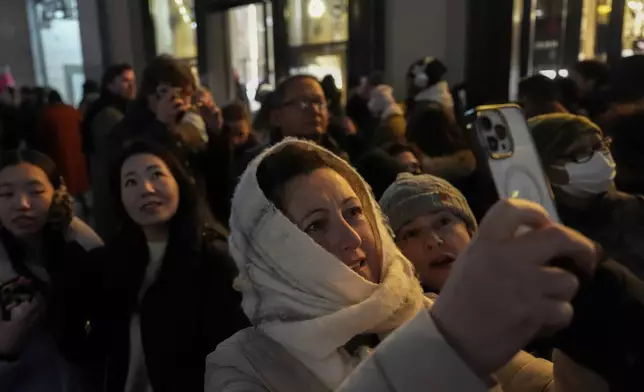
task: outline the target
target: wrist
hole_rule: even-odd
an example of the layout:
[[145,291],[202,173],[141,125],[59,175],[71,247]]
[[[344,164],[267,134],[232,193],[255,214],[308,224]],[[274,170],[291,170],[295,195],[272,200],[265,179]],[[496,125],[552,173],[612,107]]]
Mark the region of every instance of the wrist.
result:
[[446,341],[476,376],[490,387],[496,384],[490,376],[491,372],[481,359],[477,358],[476,349],[472,349],[472,345],[468,343],[466,338],[454,328],[450,327],[450,323],[445,320],[440,311],[436,312],[435,307],[430,310],[430,315],[438,330]]

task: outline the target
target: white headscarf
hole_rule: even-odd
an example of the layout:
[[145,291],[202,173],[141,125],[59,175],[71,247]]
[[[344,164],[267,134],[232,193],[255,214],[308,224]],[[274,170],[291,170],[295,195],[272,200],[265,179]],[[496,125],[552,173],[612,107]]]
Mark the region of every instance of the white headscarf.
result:
[[[230,251],[241,273],[235,285],[243,294],[243,309],[253,324],[283,345],[307,365],[331,387],[340,380],[325,380],[325,371],[314,367],[331,367],[338,358],[339,349],[355,336],[364,333],[387,334],[410,319],[429,304],[414,274],[412,265],[397,248],[377,204],[364,180],[345,161],[313,143],[294,139],[287,139],[263,153],[251,163],[241,178],[233,198],[231,220]],[[346,178],[361,199],[365,212],[376,232],[375,238],[381,241],[382,265],[381,284],[375,284],[364,279],[319,245],[281,213],[276,206],[267,199],[259,187],[256,174],[258,166],[266,156],[276,153],[288,145],[297,145],[324,155],[333,162],[333,169]]]

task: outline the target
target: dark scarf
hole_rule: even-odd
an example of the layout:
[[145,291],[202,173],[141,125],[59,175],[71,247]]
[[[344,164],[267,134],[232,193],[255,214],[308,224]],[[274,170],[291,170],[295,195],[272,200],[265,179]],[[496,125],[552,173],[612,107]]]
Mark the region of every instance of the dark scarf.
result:
[[83,149],[86,154],[93,153],[95,150],[95,146],[93,146],[93,140],[91,126],[96,116],[107,107],[112,107],[123,113],[125,113],[131,101],[120,96],[116,95],[105,89],[103,89],[100,96],[88,109],[82,123],[81,128],[83,140]]

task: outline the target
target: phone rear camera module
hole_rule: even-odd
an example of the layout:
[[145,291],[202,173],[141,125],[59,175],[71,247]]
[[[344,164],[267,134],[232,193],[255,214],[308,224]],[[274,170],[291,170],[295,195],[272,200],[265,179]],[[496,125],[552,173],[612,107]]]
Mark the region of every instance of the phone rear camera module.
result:
[[486,116],[481,116],[479,119],[480,124],[484,131],[488,131],[492,129],[492,121]]
[[499,144],[497,139],[493,137],[488,137],[487,139],[488,145],[490,149],[491,152],[497,152],[499,148]]
[[507,128],[503,125],[496,125],[494,128],[495,133],[498,138],[502,140],[506,139],[507,137]]

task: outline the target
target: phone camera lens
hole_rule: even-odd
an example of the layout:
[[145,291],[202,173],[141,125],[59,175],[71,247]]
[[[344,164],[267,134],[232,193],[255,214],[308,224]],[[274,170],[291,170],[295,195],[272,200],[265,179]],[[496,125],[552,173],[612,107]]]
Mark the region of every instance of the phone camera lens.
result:
[[495,132],[497,137],[502,140],[507,138],[507,130],[505,126],[501,125],[496,125],[494,128]]
[[499,145],[497,139],[493,137],[488,137],[487,139],[489,147],[491,152],[497,152],[499,147]]
[[486,116],[482,116],[479,120],[483,130],[488,131],[492,129],[492,121]]

